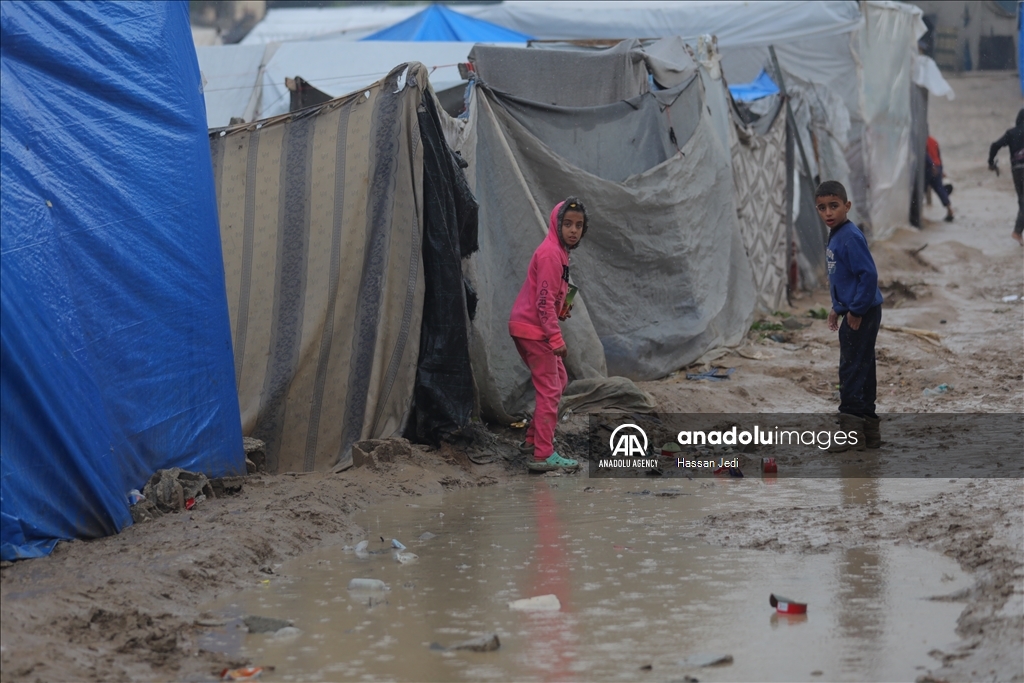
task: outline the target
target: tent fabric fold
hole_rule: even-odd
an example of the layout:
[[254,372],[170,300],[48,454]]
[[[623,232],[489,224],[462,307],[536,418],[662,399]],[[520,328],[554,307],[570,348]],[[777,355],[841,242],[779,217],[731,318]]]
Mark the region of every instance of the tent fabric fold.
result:
[[[481,251],[469,259],[469,274],[480,295],[472,348],[481,406],[486,418],[501,421],[529,412],[532,394],[528,372],[519,360],[507,331],[507,317],[533,250],[545,234],[545,215],[556,202],[572,193],[588,205],[592,226],[582,247],[571,255],[571,277],[581,290],[573,317],[562,327],[569,351],[567,397],[577,395],[573,380],[588,380],[590,393],[605,382],[616,389],[604,393],[602,399],[578,405],[639,410],[651,400],[630,381],[661,378],[719,345],[737,343],[746,332],[755,302],[753,279],[743,246],[733,198],[731,160],[716,138],[702,101],[699,79],[685,85],[671,109],[662,109],[654,93],[645,93],[635,102],[585,108],[557,107],[513,98],[482,84],[473,89],[470,116],[459,143],[481,208]],[[650,165],[617,176],[593,167],[588,171],[574,163],[597,157],[590,149],[616,139],[630,140],[645,129],[661,139],[638,156]],[[560,141],[558,132],[560,118],[597,117],[603,128],[566,129]],[[540,138],[530,130],[545,116],[549,120]],[[673,144],[669,132],[678,125],[681,132]]]

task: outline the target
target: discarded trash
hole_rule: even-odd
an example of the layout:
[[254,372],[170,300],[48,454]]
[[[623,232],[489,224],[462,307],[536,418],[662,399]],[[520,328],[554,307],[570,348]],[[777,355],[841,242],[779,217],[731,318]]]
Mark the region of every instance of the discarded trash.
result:
[[290,640],[296,638],[303,633],[301,630],[292,626],[288,626],[275,631],[271,637],[275,640]]
[[951,387],[944,383],[934,388],[925,388],[922,393],[923,396],[935,396],[940,395],[949,391]]
[[509,609],[520,611],[559,611],[561,607],[558,597],[552,594],[548,594],[524,599],[516,600],[509,603]]
[[457,643],[449,647],[448,650],[464,650],[478,652],[485,652],[494,651],[500,648],[500,641],[497,634],[490,634],[476,638]]
[[681,451],[679,444],[671,442],[666,442],[661,449],[661,456],[665,458],[674,459],[678,458]]
[[388,591],[387,585],[382,581],[377,579],[357,578],[352,578],[348,585],[348,591],[373,592],[384,592]]
[[228,681],[247,681],[259,678],[263,671],[263,667],[244,667],[237,669],[224,669],[221,673],[221,680]]
[[363,553],[367,551],[368,545],[368,540],[363,540],[356,544],[354,549],[356,553]]
[[275,618],[258,616],[247,616],[242,620],[250,633],[274,633],[293,624],[289,621]]
[[918,337],[935,345],[941,346],[941,338],[939,334],[932,331],[893,325],[881,324],[880,328],[890,331],[908,334]]
[[130,506],[133,506],[142,501],[146,500],[145,496],[137,489],[132,489],[128,494],[128,498]]
[[807,604],[796,602],[784,597],[771,594],[769,601],[771,606],[776,608],[779,613],[786,614],[805,614],[807,611]]
[[1009,295],[1001,298],[1001,301],[1005,303],[1016,301],[1021,297],[1018,295]]
[[811,309],[809,312],[809,316],[814,319],[819,319],[824,320],[828,318],[828,311],[824,307],[820,307],[816,309]]
[[768,458],[761,458],[761,471],[764,473],[777,473],[778,470],[776,460],[773,456]]
[[425,532],[419,536],[417,540],[424,541],[430,540],[436,537],[436,535],[430,532]]
[[767,338],[778,343],[786,343],[786,337],[781,334],[772,334],[767,336],[769,337]]
[[708,371],[703,373],[686,373],[686,380],[698,380],[723,381],[727,379],[735,372],[735,368],[727,368],[715,367]]
[[391,543],[393,548],[400,550],[406,550],[406,546],[396,539],[392,539]]
[[206,500],[206,495],[201,494],[193,498],[190,498],[185,501],[185,510],[191,510],[198,504]]
[[526,420],[521,421],[515,422],[510,425],[511,428],[520,429],[527,427],[528,421]]
[[733,663],[733,657],[729,654],[707,654],[701,653],[688,656],[683,659],[676,662],[678,666],[688,668],[694,668],[727,665]]
[[742,478],[744,476],[740,468],[732,466],[729,467],[723,466],[714,470],[712,474],[722,476],[726,475],[736,478]]
[[409,552],[400,552],[395,555],[395,559],[401,564],[408,564],[416,562],[420,558],[416,554]]

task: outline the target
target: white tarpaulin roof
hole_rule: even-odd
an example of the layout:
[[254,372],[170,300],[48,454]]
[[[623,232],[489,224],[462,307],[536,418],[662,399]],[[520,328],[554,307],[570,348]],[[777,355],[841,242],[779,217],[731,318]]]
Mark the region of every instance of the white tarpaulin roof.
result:
[[356,40],[400,22],[423,10],[423,5],[390,6],[382,5],[353,5],[342,7],[316,8],[296,8],[270,9],[265,16],[240,43],[246,45],[324,38]]
[[706,33],[717,35],[720,47],[778,44],[803,38],[831,36],[849,32],[861,21],[857,2],[739,1],[703,1],[681,2],[642,0],[612,0],[599,3],[570,0],[539,2],[519,0],[507,0],[499,4],[460,9],[464,13],[543,39],[644,38],[679,36],[694,44],[698,35]]
[[428,66],[431,84],[436,92],[463,84],[456,64],[466,61],[474,43],[450,42],[333,41],[300,41],[262,45],[234,45],[197,48],[199,64],[205,80],[208,126],[212,128],[228,125],[232,117],[241,117],[247,121],[287,113],[291,100],[284,79],[299,76],[315,87],[332,96],[340,96],[379,80],[399,64],[416,61]]

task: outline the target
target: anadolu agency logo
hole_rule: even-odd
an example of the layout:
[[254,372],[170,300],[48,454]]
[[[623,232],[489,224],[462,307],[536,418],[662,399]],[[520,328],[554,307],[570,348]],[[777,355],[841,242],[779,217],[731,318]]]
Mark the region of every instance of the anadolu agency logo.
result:
[[644,430],[634,423],[626,423],[618,426],[613,430],[609,439],[610,458],[601,459],[597,466],[601,468],[654,468],[658,466],[657,458],[648,458],[648,438]]

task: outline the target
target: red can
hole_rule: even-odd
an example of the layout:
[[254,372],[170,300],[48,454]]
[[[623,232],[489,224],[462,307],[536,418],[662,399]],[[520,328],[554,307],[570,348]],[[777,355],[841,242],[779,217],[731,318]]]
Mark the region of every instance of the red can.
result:
[[771,473],[773,474],[778,472],[776,461],[774,457],[768,458],[761,458],[761,471],[764,473]]
[[787,614],[806,614],[807,610],[807,604],[794,601],[788,598],[771,594],[770,597],[770,605],[776,609],[778,613]]

